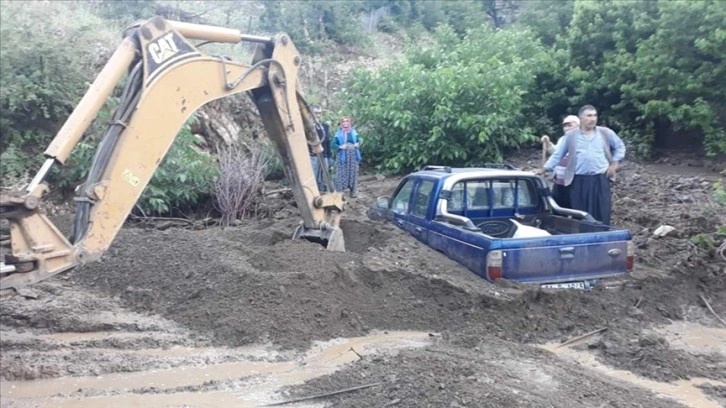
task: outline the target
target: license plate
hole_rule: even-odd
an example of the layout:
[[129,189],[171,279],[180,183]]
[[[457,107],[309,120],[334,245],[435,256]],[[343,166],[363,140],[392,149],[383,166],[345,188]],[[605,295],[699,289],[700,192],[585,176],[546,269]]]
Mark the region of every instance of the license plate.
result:
[[584,290],[585,288],[585,282],[566,282],[568,283],[546,284],[541,285],[542,288],[565,289],[580,289]]

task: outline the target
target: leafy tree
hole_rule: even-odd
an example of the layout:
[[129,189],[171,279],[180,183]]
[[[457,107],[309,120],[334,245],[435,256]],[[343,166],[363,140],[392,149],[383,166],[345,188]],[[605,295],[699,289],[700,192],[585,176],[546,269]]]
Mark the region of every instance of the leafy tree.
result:
[[531,119],[524,117],[523,110],[529,89],[533,86],[537,70],[548,62],[547,54],[527,32],[496,31],[490,28],[472,31],[461,40],[450,26],[441,26],[435,33],[436,43],[426,48],[409,50],[406,60],[376,72],[358,71],[343,97],[345,112],[351,112],[358,123],[364,139],[363,150],[366,158],[381,168],[396,171],[413,169],[427,163],[455,165],[468,165],[501,160],[503,149],[516,147],[532,138]]
[[645,26],[647,34],[630,49],[624,47],[615,62],[618,66],[610,69],[619,75],[606,75],[619,83],[623,102],[612,107],[619,116],[626,116],[629,111],[637,115],[631,128],[633,135],[645,128],[648,132],[644,135],[650,139],[655,137],[653,129],[658,122],[668,123],[677,131],[699,130],[704,137],[703,145],[709,154],[726,153],[726,89],[723,85],[726,71],[726,5],[720,1],[675,2],[657,1],[657,21],[647,20],[638,22],[635,29]]
[[359,14],[367,9],[362,1],[330,2],[306,1],[269,0],[264,3],[265,8],[260,18],[262,28],[271,31],[284,31],[289,34],[300,50],[311,52],[321,51],[321,43],[327,40],[342,44],[359,44],[366,40],[359,18]]
[[495,28],[501,28],[509,21],[514,19],[514,14],[520,7],[520,1],[516,0],[481,0],[487,15],[490,17],[491,21]]
[[46,146],[82,96],[97,71],[119,42],[119,29],[93,14],[90,8],[80,2],[4,2],[0,3],[0,99],[0,148],[2,152],[1,168],[3,177],[19,176],[19,167],[31,167],[43,158],[38,154]]
[[461,36],[465,35],[469,29],[475,29],[484,25],[489,25],[490,20],[481,4],[475,1],[460,1],[448,2],[443,2],[441,6],[446,17],[444,23],[449,25],[453,28],[455,32]]
[[643,36],[635,32],[636,26],[633,21],[640,18],[641,13],[651,14],[655,11],[652,2],[625,2],[614,0],[605,0],[601,2],[576,2],[572,22],[568,29],[563,41],[569,54],[569,81],[573,83],[576,93],[571,99],[573,107],[589,102],[604,111],[611,106],[621,102],[620,91],[606,74],[618,53],[634,49],[636,41]]
[[519,25],[530,27],[549,49],[557,63],[553,71],[538,76],[537,93],[541,95],[537,108],[545,110],[553,121],[587,103],[594,104],[602,113],[602,122],[614,127],[636,147],[635,152],[649,154],[659,132],[675,130],[687,137],[703,135],[703,143],[708,153],[726,152],[726,108],[724,104],[726,91],[720,83],[725,75],[726,34],[723,23],[726,19],[726,3],[716,0],[689,2],[661,0],[642,2],[607,0],[597,2],[577,1],[571,2],[540,2],[528,4]]
[[517,22],[518,26],[524,26],[531,30],[540,40],[544,45],[552,47],[556,44],[558,37],[562,36],[567,30],[571,22],[574,9],[574,0],[538,0],[540,1],[527,2]]
[[104,18],[112,20],[117,20],[121,19],[126,20],[127,23],[136,20],[143,19],[147,19],[151,17],[155,14],[157,3],[155,0],[101,0],[99,6],[99,14]]

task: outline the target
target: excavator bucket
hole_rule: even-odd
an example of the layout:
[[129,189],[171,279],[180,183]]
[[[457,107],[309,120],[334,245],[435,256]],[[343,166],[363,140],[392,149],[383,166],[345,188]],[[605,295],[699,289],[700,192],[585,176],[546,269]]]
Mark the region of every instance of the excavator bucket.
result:
[[311,229],[307,228],[303,225],[299,225],[296,229],[293,235],[293,239],[305,239],[309,241],[319,243],[325,246],[328,250],[341,252],[345,252],[345,244],[343,232],[339,227],[337,227],[330,229]]

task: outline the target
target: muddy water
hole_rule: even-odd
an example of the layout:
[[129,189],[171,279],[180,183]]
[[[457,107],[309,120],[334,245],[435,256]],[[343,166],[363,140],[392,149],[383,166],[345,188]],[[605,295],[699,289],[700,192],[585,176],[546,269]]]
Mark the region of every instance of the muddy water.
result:
[[[659,382],[643,378],[629,371],[613,369],[604,365],[597,360],[593,354],[586,351],[575,350],[568,347],[561,347],[556,342],[542,346],[566,360],[578,363],[582,366],[609,377],[650,390],[660,395],[671,398],[689,407],[696,408],[722,408],[719,404],[708,397],[698,386],[707,384],[726,387],[726,382],[703,378],[694,378],[668,383]],[[684,322],[680,322],[659,328],[652,331],[665,337],[673,347],[696,353],[706,353],[713,352],[726,355],[726,330],[701,326],[697,324]]]
[[726,356],[726,329],[707,327],[697,324],[683,321],[679,321],[652,331],[657,334],[666,338],[672,347],[691,351],[698,351],[702,353],[718,353]]
[[[30,381],[0,382],[1,407],[166,407],[173,406],[218,407],[222,406],[251,407],[280,400],[275,394],[281,387],[301,383],[316,377],[333,373],[347,363],[355,361],[365,355],[377,353],[390,353],[403,348],[423,347],[429,343],[429,333],[413,332],[387,332],[364,337],[332,340],[324,343],[318,343],[307,353],[292,361],[271,361],[277,357],[264,350],[239,349],[239,353],[244,356],[269,354],[267,361],[241,361],[201,366],[185,366],[169,369],[124,373],[116,373],[94,377],[69,377]],[[201,386],[211,381],[216,381],[220,388],[207,392],[169,391]],[[170,349],[172,356],[186,355],[197,356],[201,353],[210,353],[214,350],[181,349]],[[164,350],[140,350],[139,353],[162,355]],[[153,392],[139,393],[141,388],[155,387]],[[230,350],[219,350],[227,355]]]

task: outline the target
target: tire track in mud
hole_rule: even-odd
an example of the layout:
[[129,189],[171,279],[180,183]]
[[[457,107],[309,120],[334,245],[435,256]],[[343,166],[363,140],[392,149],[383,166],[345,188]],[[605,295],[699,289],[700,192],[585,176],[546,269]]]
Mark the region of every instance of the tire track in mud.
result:
[[[284,386],[298,384],[315,377],[332,373],[342,365],[370,354],[391,354],[400,349],[425,346],[431,336],[427,333],[405,332],[378,333],[367,337],[316,343],[308,352],[280,351],[270,344],[231,348],[211,346],[211,341],[159,316],[138,314],[123,307],[115,300],[74,287],[64,287],[60,282],[52,281],[34,287],[36,299],[15,298],[3,301],[1,352],[2,378],[0,392],[3,407],[27,407],[152,406],[256,406],[279,399],[279,389]],[[60,300],[70,298],[81,311],[76,314],[76,321],[86,323],[76,325],[74,332],[59,332],[48,328],[45,319],[55,320],[69,312]],[[43,315],[30,326],[22,325],[33,319],[14,320],[13,316],[34,316]],[[106,321],[106,330],[98,330],[98,320]]]

